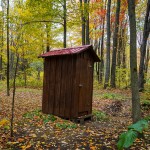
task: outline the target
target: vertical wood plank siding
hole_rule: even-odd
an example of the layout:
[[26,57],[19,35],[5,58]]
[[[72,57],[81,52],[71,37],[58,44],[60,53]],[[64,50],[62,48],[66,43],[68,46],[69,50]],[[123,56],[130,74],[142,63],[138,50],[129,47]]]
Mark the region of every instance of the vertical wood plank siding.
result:
[[78,117],[84,115],[91,114],[92,112],[92,103],[93,81],[93,77],[94,59],[93,59],[88,51],[86,51],[79,54],[73,55],[58,56],[50,57],[45,58],[44,67],[44,74],[43,93],[42,110],[44,113],[57,115],[58,116],[69,119]]

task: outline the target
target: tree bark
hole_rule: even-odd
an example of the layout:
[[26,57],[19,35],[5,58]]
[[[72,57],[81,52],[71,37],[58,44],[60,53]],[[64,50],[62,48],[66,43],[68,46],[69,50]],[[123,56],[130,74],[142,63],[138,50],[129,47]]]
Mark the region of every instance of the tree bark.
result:
[[106,66],[105,75],[105,79],[104,88],[108,88],[107,87],[109,84],[110,70],[110,40],[111,36],[110,21],[110,12],[111,4],[111,0],[108,0],[107,5],[107,45],[106,60]]
[[82,0],[80,0],[80,5],[81,13],[82,27],[82,45],[85,45],[85,19],[83,5]]
[[7,96],[11,95],[10,94],[10,88],[9,85],[10,87],[9,82],[9,0],[7,0]]
[[85,37],[86,45],[89,45],[90,44],[89,31],[89,1],[91,0],[84,0],[85,6],[85,10],[86,14],[85,12],[86,16],[86,20],[85,18],[86,22],[85,20],[85,26],[86,36]]
[[1,49],[0,62],[0,80],[2,80],[3,76],[2,78],[3,64],[3,59],[2,55],[4,43],[4,23],[3,14],[4,16],[3,11],[3,5],[1,1],[2,9],[2,20],[1,33],[1,38],[2,36],[1,43]]
[[15,97],[16,85],[16,81],[17,71],[19,60],[19,56],[17,56],[17,60],[15,70],[14,76],[13,89],[13,95],[12,102],[11,115],[11,119],[10,132],[11,137],[13,137],[13,128],[14,114],[14,109]]
[[46,24],[46,29],[47,39],[46,48],[46,52],[49,52],[50,50],[50,46],[49,39],[50,41],[49,37],[50,39],[49,32],[48,24]]
[[111,87],[114,88],[116,87],[116,81],[115,83],[116,79],[116,55],[117,51],[118,39],[118,35],[119,21],[120,7],[120,5],[121,1],[119,0],[117,0],[116,14],[115,23],[115,29],[113,37],[113,48],[112,59],[111,74]]
[[100,61],[101,59],[100,66],[100,74],[99,81],[101,84],[103,80],[104,68],[104,35],[105,29],[104,31],[105,23],[105,16],[103,20],[102,31],[102,35],[100,47]]
[[0,55],[0,80],[2,80],[2,55]]
[[64,21],[64,41],[63,45],[64,43],[64,48],[66,48],[67,44],[67,39],[66,41],[67,35],[67,15],[66,17],[67,11],[66,4],[66,0],[64,0],[64,6],[63,4],[64,14],[64,19],[63,17]]
[[133,123],[134,123],[141,119],[141,114],[140,103],[140,99],[138,87],[138,83],[137,68],[137,55],[136,38],[136,24],[135,7],[135,0],[128,0],[128,12],[129,16],[130,32],[130,67],[131,79],[131,83],[132,99],[132,115]]
[[145,80],[147,78],[148,68],[149,64],[148,66],[149,62],[150,54],[149,55],[150,51],[149,53],[150,46],[149,48],[149,42],[147,48],[147,53],[145,63],[145,75],[146,73]]
[[143,37],[142,44],[140,49],[141,55],[140,59],[139,74],[139,89],[142,90],[144,89],[144,62],[146,53],[146,49],[147,41],[150,31],[150,0],[148,0],[146,13],[144,27],[143,33]]

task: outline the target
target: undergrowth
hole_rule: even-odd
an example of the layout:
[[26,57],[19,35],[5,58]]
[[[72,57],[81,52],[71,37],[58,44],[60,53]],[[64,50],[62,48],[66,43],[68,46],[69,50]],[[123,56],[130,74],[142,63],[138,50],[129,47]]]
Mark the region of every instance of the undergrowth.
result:
[[94,119],[97,121],[102,121],[110,119],[108,117],[104,112],[96,110],[93,110],[92,114],[94,115]]

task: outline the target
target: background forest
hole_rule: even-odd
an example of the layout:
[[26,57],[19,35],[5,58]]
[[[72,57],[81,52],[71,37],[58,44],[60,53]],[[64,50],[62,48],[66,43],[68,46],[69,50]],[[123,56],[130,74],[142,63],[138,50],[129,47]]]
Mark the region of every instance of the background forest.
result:
[[[105,82],[105,89],[110,80],[111,87],[116,87],[126,88],[130,86],[130,73],[129,69],[130,64],[129,57],[129,24],[127,4],[127,0],[118,1],[116,0],[108,1],[109,6],[107,6],[107,1],[98,0],[94,1],[95,0],[90,1],[86,0],[84,2],[80,1],[61,1],[57,0],[53,1],[49,0],[42,1],[18,0],[10,1],[8,7],[8,1],[2,0],[1,5],[0,38],[1,36],[0,43],[1,48],[0,53],[0,77],[1,81],[6,81],[6,76],[10,78],[10,86],[12,77],[13,78],[16,59],[16,55],[19,54],[19,66],[17,84],[19,86],[42,86],[42,78],[43,64],[42,59],[38,59],[38,56],[43,53],[50,50],[65,47],[73,47],[86,44],[92,44],[96,52],[102,61],[96,64],[95,71],[95,78],[102,86]],[[138,49],[137,53],[138,59],[138,69],[140,65],[140,57],[142,57],[144,63],[142,71],[145,76],[140,86],[140,90],[144,88],[143,82],[149,83],[148,67],[149,57],[149,40],[146,36],[145,44],[143,41],[144,28],[147,4],[147,0],[136,2],[136,18],[137,40],[137,45]],[[144,56],[140,53],[140,49],[144,43],[146,46]],[[110,24],[107,20],[108,11],[110,11]],[[110,10],[106,9],[110,6]]]
[[[57,149],[61,148],[68,149],[89,149],[93,150],[100,149],[117,149],[117,141],[122,138],[124,142],[120,140],[120,149],[127,148],[132,145],[136,149],[141,148],[149,149],[150,132],[148,126],[150,109],[150,64],[149,60],[150,56],[150,39],[149,35],[150,31],[150,0],[78,0],[0,0],[0,137],[0,149],[40,149]],[[38,57],[42,54],[57,49],[80,46],[83,45],[92,45],[94,50],[100,59],[100,62],[95,63],[94,68],[93,110],[93,114],[96,121],[84,124],[86,126],[81,126],[52,115],[46,115],[41,112],[41,107],[43,80],[43,59]],[[125,134],[119,137],[119,135],[126,130]],[[138,122],[138,124],[131,126],[128,125]],[[146,127],[149,131],[143,131]],[[145,138],[141,139],[144,134]]]

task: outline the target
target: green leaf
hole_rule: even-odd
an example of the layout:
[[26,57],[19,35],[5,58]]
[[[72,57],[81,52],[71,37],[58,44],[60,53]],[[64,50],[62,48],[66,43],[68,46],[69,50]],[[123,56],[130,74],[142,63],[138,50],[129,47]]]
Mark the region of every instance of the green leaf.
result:
[[129,130],[129,131],[122,133],[119,137],[119,143],[118,141],[117,146],[119,150],[123,150],[123,148],[127,148],[131,146],[136,139],[138,135],[138,133],[137,132],[133,130]]
[[30,113],[26,113],[22,116],[25,118],[29,119],[33,119],[33,114]]
[[147,129],[148,127],[148,121],[146,120],[141,120],[137,122],[136,123],[129,126],[128,129],[130,130],[131,129],[136,131],[140,133],[142,133],[144,129]]
[[5,126],[4,127],[5,130],[9,130],[10,128],[11,127],[7,125]]

